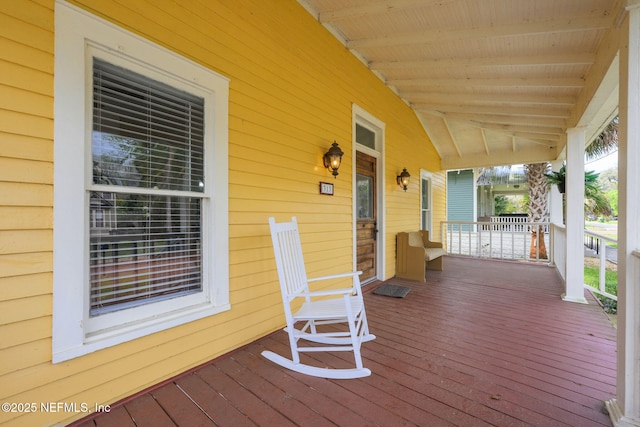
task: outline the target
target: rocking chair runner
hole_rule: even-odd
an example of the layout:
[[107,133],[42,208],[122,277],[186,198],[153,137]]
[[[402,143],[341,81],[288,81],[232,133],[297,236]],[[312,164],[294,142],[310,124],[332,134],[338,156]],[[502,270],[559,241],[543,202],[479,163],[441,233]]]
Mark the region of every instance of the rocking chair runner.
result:
[[[361,271],[320,277],[311,279],[307,278],[304,263],[296,218],[292,217],[292,222],[276,223],[274,218],[269,218],[271,232],[287,326],[285,330],[288,334],[292,357],[291,360],[270,351],[263,351],[262,356],[286,368],[305,374],[324,378],[341,379],[358,378],[370,375],[371,371],[363,367],[360,349],[362,343],[376,338],[369,332],[359,278]],[[336,368],[316,367],[301,363],[300,352],[321,352],[325,351],[353,351],[356,368]],[[349,288],[310,292],[309,283],[324,280],[352,276],[353,286]],[[348,328],[341,329],[331,325],[328,330],[320,332],[323,325],[346,324]],[[321,345],[299,346],[300,339]],[[299,307],[294,313],[292,306]],[[302,299],[302,306],[297,302]]]

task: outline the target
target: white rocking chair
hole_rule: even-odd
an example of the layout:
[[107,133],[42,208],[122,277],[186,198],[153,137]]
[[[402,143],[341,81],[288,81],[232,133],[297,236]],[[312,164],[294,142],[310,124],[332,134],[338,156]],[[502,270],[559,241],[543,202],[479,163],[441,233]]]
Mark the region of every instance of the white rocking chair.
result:
[[[284,330],[288,333],[292,360],[286,358],[270,351],[263,351],[262,355],[273,362],[296,372],[324,378],[339,379],[359,378],[371,375],[371,371],[363,367],[360,349],[362,343],[375,339],[375,336],[369,333],[359,278],[360,271],[308,279],[306,274],[296,218],[292,217],[292,222],[276,223],[273,217],[269,220],[287,326]],[[300,352],[326,352],[328,351],[353,351],[356,368],[337,368],[317,367],[300,363]],[[353,286],[349,288],[310,292],[308,283],[312,282],[351,276],[353,280]],[[331,327],[328,331],[320,332],[321,325],[348,324],[348,330]],[[321,344],[321,346],[299,346],[300,339]],[[299,308],[293,313],[292,304]],[[301,306],[295,302],[304,299]],[[301,323],[302,327],[296,328],[296,323]],[[314,297],[326,297],[321,300]],[[327,299],[328,295],[335,298]]]

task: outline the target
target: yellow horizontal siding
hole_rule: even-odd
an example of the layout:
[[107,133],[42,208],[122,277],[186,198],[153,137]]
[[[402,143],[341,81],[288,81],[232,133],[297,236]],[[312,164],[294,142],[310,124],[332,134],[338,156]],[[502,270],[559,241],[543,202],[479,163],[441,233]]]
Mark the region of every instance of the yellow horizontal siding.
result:
[[[385,169],[377,171],[384,177],[385,192],[386,275],[394,274],[395,233],[419,226],[419,169],[439,170],[439,159],[413,112],[294,0],[276,2],[199,0],[180,2],[169,0],[82,0],[73,2],[97,15],[214,70],[230,79],[229,120],[229,226],[231,311],[54,365],[50,363],[52,292],[53,117],[54,1],[0,2],[0,174],[0,333],[7,338],[0,347],[0,362],[11,359],[0,375],[2,401],[27,402],[67,401],[111,403],[251,341],[282,326],[283,316],[267,218],[274,215],[279,222],[297,216],[310,277],[351,269],[353,256],[352,227],[352,105],[356,103],[386,124]],[[40,414],[30,415],[4,414],[0,423],[37,425],[71,421],[78,414]],[[337,180],[322,165],[322,156],[335,139],[346,153]],[[435,172],[433,177],[434,229],[444,215],[443,175]],[[394,178],[406,166],[413,176],[407,193],[398,188]],[[334,183],[335,196],[319,195],[319,181]]]
[[52,312],[51,304],[52,302],[51,295],[38,295],[25,298],[4,301],[0,301],[0,325],[22,321],[22,320],[38,318],[44,316],[50,316]]
[[24,298],[41,295],[51,294],[51,287],[52,275],[50,271],[48,272],[36,273],[24,275],[4,276],[0,275],[0,288],[2,291],[0,295],[2,301]]
[[7,348],[2,350],[2,363],[0,363],[0,376],[16,371],[49,361],[51,356],[51,339],[46,338]]
[[0,255],[0,278],[6,277],[44,273],[45,272],[51,272],[53,265],[52,252],[37,252],[35,253],[24,253],[18,254]]
[[[0,13],[0,52],[0,130],[2,128],[0,150],[0,331],[3,341],[0,357],[0,376],[50,361],[51,349],[51,328],[52,210],[52,180],[53,79],[53,37],[50,11],[40,14],[26,2],[12,2],[2,5],[8,8],[7,13],[15,13],[13,18]],[[38,28],[43,18],[49,19],[49,31]],[[17,27],[26,28],[26,32],[14,31]],[[29,41],[33,42],[31,46],[24,45]]]
[[[51,137],[53,130],[53,121],[51,118],[29,115],[14,111],[0,110],[0,128],[2,128],[4,132],[22,135],[26,135],[41,138]],[[0,63],[0,73],[2,73],[2,68]]]
[[0,255],[51,251],[51,243],[53,235],[52,230],[17,230],[15,231],[0,231]]
[[0,181],[11,181],[23,183],[32,183],[53,184],[53,164],[49,162],[43,162],[30,160],[16,159],[12,159],[0,157]]
[[35,184],[12,182],[4,182],[0,181],[0,206],[52,206],[53,200],[53,185]]
[[0,206],[0,230],[24,230],[47,229],[51,230],[53,225],[53,213],[51,207],[12,206]]
[[[53,44],[54,36],[52,23],[46,27],[41,27],[24,21],[20,19],[6,14],[5,11],[7,4],[3,4],[2,14],[0,12],[0,33],[6,38],[10,40],[16,41],[24,45],[40,51],[53,53]],[[20,2],[2,2],[12,4],[17,7],[22,7],[31,3],[27,1]],[[51,70],[53,70],[53,64],[44,64]],[[50,16],[52,16],[51,11],[49,11]],[[11,60],[16,60],[12,56]]]
[[[0,326],[0,336],[5,337],[0,342],[0,349],[9,348],[30,342],[35,340],[39,340],[51,337],[51,329],[52,325],[50,316],[35,318],[7,324]],[[50,347],[46,351],[50,352]],[[3,353],[2,357],[6,357]],[[50,353],[47,357],[50,358]]]
[[[41,94],[10,86],[0,85],[0,110],[10,110],[21,113],[26,113],[29,115],[51,118],[53,116],[52,101],[52,96]],[[46,60],[51,61],[50,57]]]
[[53,143],[51,139],[34,138],[27,136],[11,134],[0,132],[0,140],[4,142],[0,144],[0,157],[6,157],[45,161],[53,161]]
[[[51,2],[45,2],[49,4],[39,4],[33,1],[19,1],[17,2],[8,2],[8,4],[4,5],[2,10],[3,14],[6,18],[12,18],[28,24],[30,29],[33,27],[40,29],[53,29],[54,23],[54,18],[52,13]],[[23,27],[20,27],[21,31],[25,31]],[[49,47],[49,45],[40,47]]]

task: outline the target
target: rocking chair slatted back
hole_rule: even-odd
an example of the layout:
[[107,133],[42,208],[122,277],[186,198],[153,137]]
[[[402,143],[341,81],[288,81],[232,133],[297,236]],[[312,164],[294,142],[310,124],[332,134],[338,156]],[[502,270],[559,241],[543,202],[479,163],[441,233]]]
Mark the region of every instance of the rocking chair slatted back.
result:
[[291,222],[281,223],[275,223],[275,218],[269,218],[269,222],[272,232],[272,239],[278,273],[284,300],[289,302],[301,294],[308,291],[307,277],[303,257],[296,217],[293,217]]

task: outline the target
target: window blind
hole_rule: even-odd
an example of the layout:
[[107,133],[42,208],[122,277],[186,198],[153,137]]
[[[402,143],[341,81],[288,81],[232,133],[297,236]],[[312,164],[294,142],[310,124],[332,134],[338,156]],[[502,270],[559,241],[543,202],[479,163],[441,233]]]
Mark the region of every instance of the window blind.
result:
[[94,57],[93,116],[93,137],[94,183],[148,188],[204,192],[204,99]]
[[[186,92],[94,57],[93,82],[93,133],[92,138],[93,184],[112,187],[112,192],[89,190],[90,217],[90,315],[95,316],[114,311],[202,291],[201,220],[202,199],[193,195],[204,192],[204,100]],[[175,195],[175,191],[185,192],[185,196]]]

